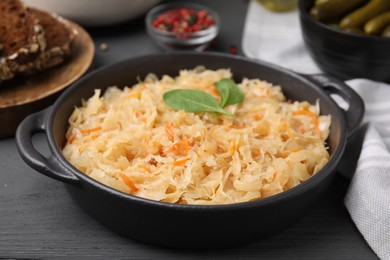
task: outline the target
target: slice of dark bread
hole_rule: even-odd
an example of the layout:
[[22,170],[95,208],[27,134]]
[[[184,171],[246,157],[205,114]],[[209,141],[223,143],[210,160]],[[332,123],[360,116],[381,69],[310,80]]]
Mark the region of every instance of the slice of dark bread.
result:
[[47,12],[32,8],[29,8],[32,15],[38,18],[39,22],[42,27],[45,34],[46,44],[46,49],[40,53],[36,59],[34,59],[31,65],[28,70],[17,71],[15,73],[30,74],[50,68],[59,64],[63,62],[71,53],[71,46],[77,33],[77,32],[72,30],[67,24],[65,20],[58,16]]
[[72,30],[65,20],[58,16],[47,12],[32,8],[25,7],[20,0],[0,0],[0,81],[8,80],[19,74],[28,75],[53,67],[63,62],[67,56],[71,55],[71,46],[77,33],[76,31]]
[[20,0],[1,0],[0,3],[0,65],[0,81],[12,78],[17,71],[21,72],[28,69],[28,64],[35,59],[42,51],[46,49],[46,42],[43,30],[37,18],[30,14],[28,10]]

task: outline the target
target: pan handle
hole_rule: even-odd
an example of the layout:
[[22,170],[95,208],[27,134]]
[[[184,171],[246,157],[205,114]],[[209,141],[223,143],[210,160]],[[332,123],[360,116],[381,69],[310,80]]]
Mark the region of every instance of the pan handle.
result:
[[46,133],[45,123],[45,119],[49,111],[50,107],[37,113],[30,115],[24,119],[17,129],[15,138],[18,150],[21,157],[30,167],[47,176],[60,181],[78,186],[82,186],[80,180],[75,176],[70,173],[68,169],[64,167],[53,154],[47,157],[44,156],[35,149],[32,143],[32,137],[37,133]]
[[304,77],[314,83],[321,86],[329,95],[333,94],[341,97],[347,104],[347,108],[342,109],[346,118],[348,129],[348,137],[352,136],[361,124],[364,116],[365,110],[365,106],[363,101],[359,94],[358,94],[351,88],[342,81],[332,76],[327,75],[323,74],[313,74],[311,75],[301,75]]

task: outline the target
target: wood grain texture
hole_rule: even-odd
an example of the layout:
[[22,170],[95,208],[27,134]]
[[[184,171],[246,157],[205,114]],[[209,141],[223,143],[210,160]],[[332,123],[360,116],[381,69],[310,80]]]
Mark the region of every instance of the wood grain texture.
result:
[[[204,250],[194,251],[170,249],[147,245],[120,236],[103,227],[74,204],[67,192],[63,184],[40,174],[31,169],[20,159],[15,146],[15,139],[0,139],[0,258],[67,259],[235,259],[341,259],[378,259],[366,243],[356,228],[343,204],[343,198],[349,182],[338,175],[329,193],[304,219],[282,232],[269,238],[245,246],[222,250]],[[104,28],[88,29],[96,44],[106,43],[110,46],[107,51],[96,50],[95,65],[99,67],[127,58],[159,51],[144,31],[144,20],[140,19],[118,26]],[[236,45],[241,54],[240,47],[247,5],[247,1],[243,0],[230,1],[228,6],[224,0],[194,0],[197,2],[208,5],[220,14],[222,25],[221,31],[214,50],[227,52],[229,45]],[[45,144],[45,137],[39,135],[33,140],[39,150],[48,155],[48,149]]]
[[60,65],[45,71],[26,77],[21,77],[8,81],[2,82],[0,86],[0,122],[6,123],[0,130],[0,137],[8,137],[13,135],[17,126],[26,115],[38,111],[51,104],[57,97],[60,92],[85,73],[91,65],[94,57],[94,44],[89,34],[80,26],[70,21],[67,21],[71,28],[79,33],[77,36],[71,50],[72,54],[65,62]]

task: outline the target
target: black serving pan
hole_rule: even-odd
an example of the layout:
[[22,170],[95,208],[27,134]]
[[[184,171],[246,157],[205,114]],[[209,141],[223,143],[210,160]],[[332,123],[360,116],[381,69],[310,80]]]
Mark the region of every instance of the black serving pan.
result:
[[[51,107],[38,113],[30,115],[19,126],[16,135],[18,150],[24,161],[33,168],[41,173],[65,183],[69,193],[80,206],[93,217],[109,228],[122,235],[141,241],[164,246],[180,248],[205,248],[228,247],[244,244],[273,234],[287,227],[305,215],[328,189],[344,150],[348,138],[360,124],[364,113],[364,105],[361,99],[354,91],[337,79],[322,75],[303,76],[269,64],[231,55],[207,53],[169,53],[144,56],[123,61],[96,71],[86,76],[66,90]],[[286,96],[293,100],[306,100],[313,103],[320,99],[321,113],[333,116],[328,143],[331,156],[327,165],[314,176],[305,182],[285,192],[256,201],[225,205],[186,205],[158,202],[122,193],[95,181],[70,165],[61,153],[65,141],[65,134],[68,127],[67,121],[75,106],[80,106],[81,100],[92,96],[96,87],[104,90],[109,86],[116,85],[120,87],[136,83],[138,78],[144,78],[150,71],[160,76],[164,74],[175,75],[182,69],[192,69],[198,65],[203,65],[210,69],[227,68],[231,69],[237,82],[244,78],[257,78],[281,85]],[[32,136],[39,132],[45,133],[51,153],[49,157],[42,156],[32,145]],[[329,94],[340,95],[349,105],[349,109],[344,111],[330,98]]]

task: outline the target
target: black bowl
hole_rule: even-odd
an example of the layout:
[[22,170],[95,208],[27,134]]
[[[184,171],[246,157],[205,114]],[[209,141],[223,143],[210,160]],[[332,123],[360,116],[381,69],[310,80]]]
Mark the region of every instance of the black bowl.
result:
[[366,78],[379,81],[390,82],[390,38],[375,36],[362,35],[343,31],[317,21],[312,18],[308,12],[314,4],[314,0],[300,0],[299,4],[300,20],[303,38],[311,56],[323,71],[342,79],[361,78]]
[[[306,214],[326,191],[330,184],[345,147],[348,136],[359,126],[364,112],[363,102],[355,92],[341,82],[323,75],[311,76],[302,76],[276,66],[240,57],[223,54],[179,53],[144,56],[124,61],[96,71],[83,78],[64,92],[52,107],[27,117],[20,125],[15,136],[19,152],[24,161],[38,171],[50,177],[64,182],[69,192],[76,202],[93,217],[114,231],[137,240],[159,245],[180,248],[207,248],[226,247],[243,244],[270,235],[287,227]],[[164,74],[175,75],[182,69],[192,69],[198,65],[203,65],[211,69],[230,68],[235,76],[235,81],[240,81],[243,77],[258,78],[281,85],[286,96],[293,100],[306,100],[313,103],[320,99],[321,112],[333,116],[328,143],[331,156],[328,164],[309,180],[283,193],[255,201],[235,204],[210,206],[202,205],[185,205],[159,202],[125,194],[104,185],[83,174],[67,162],[61,152],[65,142],[65,134],[68,127],[67,120],[75,106],[80,106],[81,100],[93,95],[95,87],[104,90],[109,86],[116,85],[120,87],[136,83],[138,77],[144,78],[150,71],[160,76]],[[32,136],[38,132],[45,132],[52,155],[44,158],[31,144]],[[349,110],[342,111],[330,97],[329,93],[341,95],[349,104]]]

